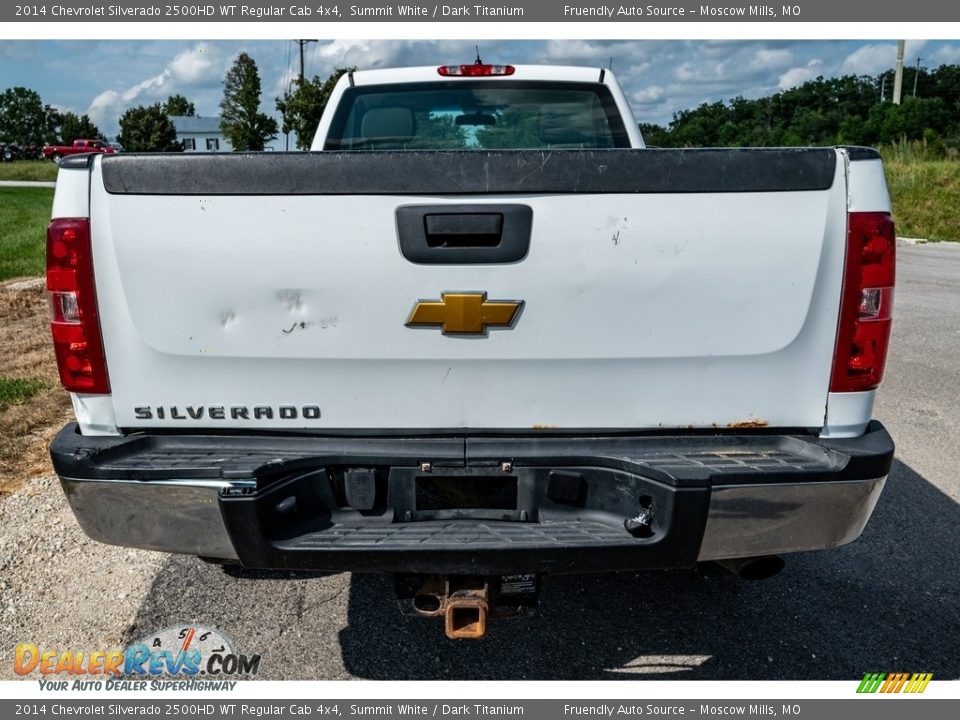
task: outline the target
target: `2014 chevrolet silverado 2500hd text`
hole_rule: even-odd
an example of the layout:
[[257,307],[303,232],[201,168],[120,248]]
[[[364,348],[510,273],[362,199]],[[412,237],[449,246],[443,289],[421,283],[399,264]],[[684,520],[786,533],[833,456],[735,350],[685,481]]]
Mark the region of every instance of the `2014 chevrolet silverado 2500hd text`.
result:
[[870,416],[890,337],[895,243],[890,204],[878,153],[864,148],[647,150],[613,73],[597,69],[475,65],[350,72],[334,90],[310,153],[85,156],[62,161],[49,230],[47,279],[57,360],[77,418],[52,443],[53,462],[79,523],[90,537],[106,542],[240,563],[247,567],[395,573],[404,603],[422,615],[444,616],[450,637],[480,637],[488,617],[522,613],[535,604],[541,574],[687,566],[719,560],[748,578],[778,571],[778,554],[834,547],[858,538],[873,509],[892,463],[893,441]]

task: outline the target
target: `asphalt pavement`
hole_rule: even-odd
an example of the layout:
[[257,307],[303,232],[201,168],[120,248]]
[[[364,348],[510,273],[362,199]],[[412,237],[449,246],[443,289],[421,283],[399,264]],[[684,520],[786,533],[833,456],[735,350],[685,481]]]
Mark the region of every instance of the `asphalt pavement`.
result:
[[693,570],[547,578],[536,618],[493,623],[484,641],[447,642],[439,622],[400,616],[389,578],[371,575],[228,572],[192,558],[104,547],[83,538],[52,479],[0,501],[0,661],[0,676],[11,676],[8,654],[17,641],[80,649],[127,643],[160,628],[193,623],[216,627],[232,637],[239,651],[263,655],[260,677],[267,679],[671,679],[858,679],[869,671],[931,672],[939,679],[960,678],[960,341],[960,245],[900,246],[893,344],[875,414],[890,430],[898,445],[896,463],[871,521],[860,540],[837,550],[788,556],[785,571],[764,583],[744,583],[714,564]]

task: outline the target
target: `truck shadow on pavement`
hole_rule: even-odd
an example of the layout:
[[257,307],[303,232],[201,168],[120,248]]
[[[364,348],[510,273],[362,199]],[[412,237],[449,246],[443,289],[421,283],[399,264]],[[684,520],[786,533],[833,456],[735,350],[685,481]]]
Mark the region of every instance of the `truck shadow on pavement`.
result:
[[[960,678],[960,554],[960,506],[904,464],[896,462],[880,502],[862,538],[839,550],[788,556],[785,571],[764,583],[745,583],[714,564],[701,565],[694,570],[548,578],[544,584],[540,613],[533,619],[492,622],[485,640],[452,642],[445,639],[441,622],[401,616],[396,606],[391,578],[377,575],[293,576],[289,573],[227,573],[190,558],[173,556],[160,572],[123,639],[130,641],[151,630],[184,622],[209,623],[233,636],[242,652],[262,652],[264,679],[330,679],[351,676],[375,679],[815,679],[859,680],[868,671],[932,672],[937,679]],[[298,667],[290,657],[312,658]]]

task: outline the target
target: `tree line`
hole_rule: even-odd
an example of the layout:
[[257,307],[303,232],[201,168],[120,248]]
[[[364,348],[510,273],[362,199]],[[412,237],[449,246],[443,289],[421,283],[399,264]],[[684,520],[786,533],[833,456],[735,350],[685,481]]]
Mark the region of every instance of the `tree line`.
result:
[[102,134],[86,114],[79,116],[72,112],[61,112],[49,105],[43,103],[41,97],[36,91],[23,87],[13,87],[5,90],[0,96],[0,142],[25,147],[39,147],[46,144],[63,143],[68,144],[79,138],[102,139]]
[[[75,139],[108,139],[87,114],[60,111],[43,101],[35,90],[19,86],[6,89],[0,96],[0,143],[27,148],[35,148],[55,144],[70,145]],[[260,111],[261,83],[258,69],[253,59],[245,53],[240,53],[225,76],[223,98],[220,103],[220,129],[235,150],[263,150],[266,143],[275,138],[278,130],[277,121]],[[138,152],[145,151],[175,152],[184,150],[171,117],[197,115],[195,105],[181,94],[169,96],[166,101],[132,107],[123,112],[119,119],[120,131],[116,141],[126,150]]]
[[796,146],[841,144],[880,145],[908,140],[926,140],[938,155],[955,155],[960,141],[960,65],[942,65],[933,70],[909,68],[904,70],[902,103],[897,106],[891,102],[894,84],[893,70],[889,70],[875,77],[849,75],[836,78],[819,77],[793,88],[760,99],[749,99],[739,96],[725,102],[704,103],[695,108],[676,112],[667,126],[645,123],[639,125],[648,145],[657,147],[720,146]]
[[[957,155],[960,147],[960,65],[942,65],[934,69],[905,68],[901,105],[891,103],[894,81],[892,69],[875,76],[819,77],[793,88],[754,100],[740,96],[676,112],[666,126],[641,122],[640,127],[650,147],[727,146],[796,146],[846,144],[877,145],[923,139],[937,155]],[[261,111],[261,81],[255,61],[245,53],[240,53],[224,77],[224,91],[220,106],[220,129],[235,150],[261,150],[282,131],[293,134],[298,148],[307,149],[338,78],[356,68],[337,68],[328,78],[297,79],[276,102],[283,126]],[[43,103],[38,92],[14,86],[0,94],[0,141],[25,147],[56,143],[69,144],[77,138],[106,139],[87,115],[63,112]],[[128,151],[182,151],[171,117],[196,115],[194,104],[182,95],[173,95],[164,102],[130,108],[120,116],[118,142]],[[460,129],[437,123],[434,141],[453,136]]]

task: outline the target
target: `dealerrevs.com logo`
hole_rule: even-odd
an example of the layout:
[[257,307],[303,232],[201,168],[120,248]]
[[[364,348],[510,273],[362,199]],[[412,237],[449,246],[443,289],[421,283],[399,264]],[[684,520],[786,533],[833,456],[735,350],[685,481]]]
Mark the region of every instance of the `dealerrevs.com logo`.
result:
[[238,679],[249,678],[258,674],[261,658],[259,654],[246,655],[236,652],[232,641],[218,630],[199,626],[175,626],[150,634],[131,644],[124,650],[99,650],[91,652],[43,648],[31,643],[17,644],[14,655],[14,672],[21,676],[38,675],[43,689],[63,690],[72,689],[144,690],[148,689],[174,689],[231,690]]

